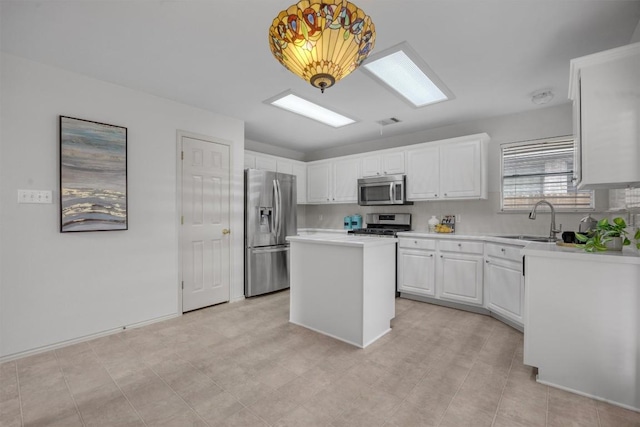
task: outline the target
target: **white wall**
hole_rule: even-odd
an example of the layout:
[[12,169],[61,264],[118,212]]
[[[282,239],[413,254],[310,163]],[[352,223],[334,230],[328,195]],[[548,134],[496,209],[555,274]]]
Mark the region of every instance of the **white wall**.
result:
[[630,43],[633,43],[640,42],[640,20],[637,25],[630,41]]
[[282,157],[302,161],[304,160],[304,153],[293,150],[264,143],[252,140],[245,139],[245,149],[248,150],[280,157]]
[[[0,255],[2,262],[0,276],[0,357],[6,357],[125,326],[179,314],[178,220],[176,179],[177,161],[177,131],[181,130],[232,142],[233,181],[232,192],[241,196],[244,141],[244,122],[140,92],[35,63],[3,53],[0,84],[2,88],[1,104],[0,187]],[[129,231],[60,234],[59,217],[58,115],[64,115],[128,127],[128,177]],[[234,198],[232,210],[232,299],[243,296],[243,251],[242,196]],[[54,203],[47,205],[17,204],[17,189],[54,190]]]

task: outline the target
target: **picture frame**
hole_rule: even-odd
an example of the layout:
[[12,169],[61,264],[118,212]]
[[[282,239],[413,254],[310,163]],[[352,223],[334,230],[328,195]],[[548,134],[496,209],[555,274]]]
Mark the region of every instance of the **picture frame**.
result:
[[128,229],[127,141],[127,128],[114,125],[60,115],[59,121],[60,201],[60,232],[116,231]]

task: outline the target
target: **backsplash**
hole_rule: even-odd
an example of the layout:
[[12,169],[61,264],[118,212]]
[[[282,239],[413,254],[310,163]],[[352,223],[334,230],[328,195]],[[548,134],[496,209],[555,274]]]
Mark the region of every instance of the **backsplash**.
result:
[[[366,213],[412,213],[412,228],[417,231],[426,231],[428,227],[428,220],[434,215],[441,219],[443,215],[452,214],[457,215],[456,228],[456,234],[524,234],[545,236],[549,234],[550,218],[548,211],[542,210],[538,212],[537,220],[530,220],[526,212],[505,214],[499,213],[500,199],[500,193],[490,192],[487,200],[444,201],[417,202],[413,205],[399,206],[371,206],[367,207],[354,204],[308,205],[298,211],[299,228],[313,228],[342,229],[344,215],[361,214],[364,218]],[[562,231],[574,231],[578,229],[579,223],[586,213],[556,213],[556,224],[562,224]],[[591,213],[595,218],[599,219],[608,215],[600,213]]]

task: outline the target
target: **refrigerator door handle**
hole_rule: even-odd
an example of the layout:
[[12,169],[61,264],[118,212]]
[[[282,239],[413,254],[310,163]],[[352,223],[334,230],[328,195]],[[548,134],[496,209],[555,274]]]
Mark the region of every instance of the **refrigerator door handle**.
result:
[[274,178],[272,190],[273,192],[273,209],[271,221],[272,223],[271,231],[277,242],[277,238],[278,218],[280,208],[277,203],[277,182]]
[[276,239],[279,239],[281,229],[283,212],[282,211],[282,204],[280,184],[279,180],[274,180],[274,185],[276,189],[276,201],[277,211],[275,216],[277,221],[276,232]]
[[257,248],[251,249],[252,253],[256,254],[263,253],[269,253],[278,252],[289,251],[289,246],[278,246],[280,247],[270,248]]

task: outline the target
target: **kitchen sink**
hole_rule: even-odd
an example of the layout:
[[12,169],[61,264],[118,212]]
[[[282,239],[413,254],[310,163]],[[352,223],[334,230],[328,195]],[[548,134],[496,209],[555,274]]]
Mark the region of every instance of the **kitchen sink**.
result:
[[557,241],[557,239],[555,239],[548,237],[540,236],[518,235],[506,235],[502,236],[498,236],[496,237],[504,238],[522,240],[534,242],[542,242],[553,243]]

